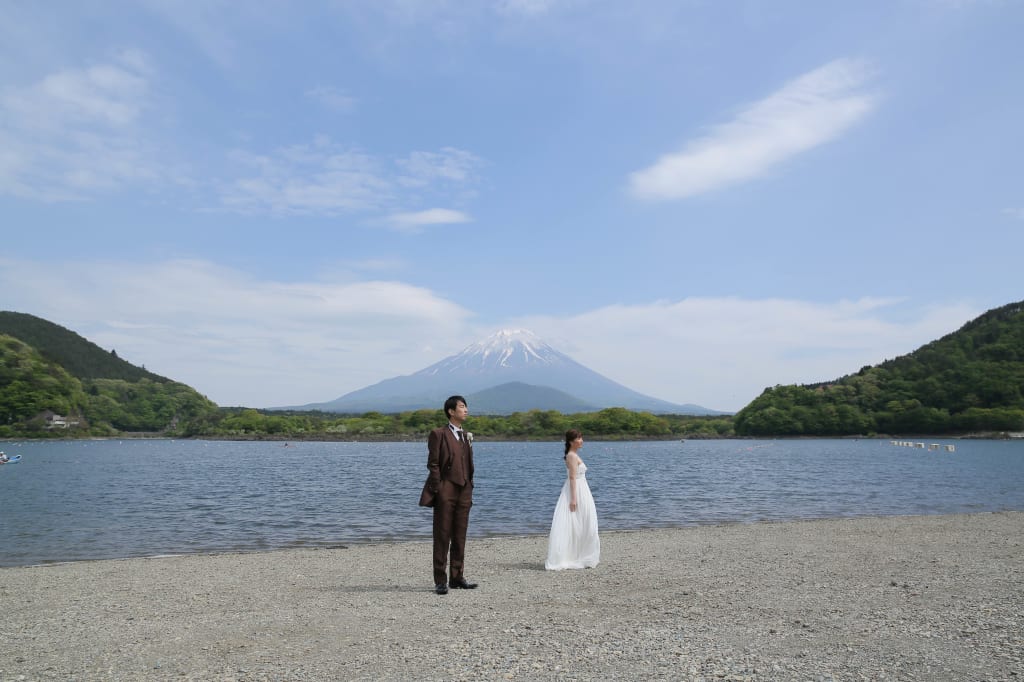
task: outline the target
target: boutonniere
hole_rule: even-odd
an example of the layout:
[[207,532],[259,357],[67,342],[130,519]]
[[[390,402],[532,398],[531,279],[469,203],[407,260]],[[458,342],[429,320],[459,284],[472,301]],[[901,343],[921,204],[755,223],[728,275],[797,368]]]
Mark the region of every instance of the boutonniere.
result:
[[474,438],[474,436],[472,432],[464,432],[468,443],[472,445]]

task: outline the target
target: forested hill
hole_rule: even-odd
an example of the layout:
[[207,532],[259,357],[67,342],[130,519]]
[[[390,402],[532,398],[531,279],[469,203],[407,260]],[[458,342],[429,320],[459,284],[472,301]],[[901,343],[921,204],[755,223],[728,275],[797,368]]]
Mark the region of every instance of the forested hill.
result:
[[0,310],[0,333],[19,339],[36,350],[45,358],[59,365],[72,375],[81,379],[119,379],[127,381],[137,381],[144,379],[163,383],[170,380],[118,358],[115,351],[106,351],[74,332],[61,326],[30,314]]
[[738,435],[798,435],[927,434],[1024,431],[1024,301],[996,308],[965,324],[961,329],[932,342],[907,355],[863,368],[858,372],[831,382],[800,386],[791,385],[771,387],[737,414],[734,427]]
[[30,315],[0,311],[0,438],[45,436],[57,437],[108,436],[131,432],[168,435],[190,435],[199,423],[217,411],[217,406],[191,388],[130,364],[63,327]]

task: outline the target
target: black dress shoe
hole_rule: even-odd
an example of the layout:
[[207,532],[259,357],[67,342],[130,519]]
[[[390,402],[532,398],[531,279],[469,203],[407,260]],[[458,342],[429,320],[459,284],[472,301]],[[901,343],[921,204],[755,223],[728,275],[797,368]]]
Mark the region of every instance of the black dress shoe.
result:
[[467,582],[464,578],[460,578],[456,580],[449,580],[449,586],[453,589],[474,589],[478,586],[476,583],[471,583]]
[[444,595],[448,593],[448,587],[444,583],[440,583],[435,585],[435,590],[436,594],[440,595]]

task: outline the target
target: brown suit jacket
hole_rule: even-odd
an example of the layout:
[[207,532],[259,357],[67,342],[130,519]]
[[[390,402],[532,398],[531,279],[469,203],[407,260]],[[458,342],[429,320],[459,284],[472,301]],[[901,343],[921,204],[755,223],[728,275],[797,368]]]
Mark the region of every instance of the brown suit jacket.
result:
[[[457,440],[449,427],[445,425],[431,431],[428,437],[428,459],[427,466],[429,471],[428,486],[432,491],[437,492],[441,480],[449,480],[453,456],[457,453],[457,449],[463,447],[461,442]],[[472,444],[469,442],[466,463],[466,477],[468,486],[473,487],[473,480],[474,468]]]

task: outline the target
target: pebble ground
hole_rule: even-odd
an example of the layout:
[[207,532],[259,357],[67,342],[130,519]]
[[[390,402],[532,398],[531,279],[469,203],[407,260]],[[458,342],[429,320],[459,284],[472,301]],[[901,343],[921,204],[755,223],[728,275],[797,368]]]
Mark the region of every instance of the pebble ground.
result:
[[0,680],[440,680],[689,680],[693,681],[970,680],[1024,680],[1024,512],[968,515],[889,517],[746,524],[602,533],[602,563],[592,570],[545,572],[546,537],[470,539],[467,551],[467,576],[481,587],[437,596],[432,591],[428,542],[350,546],[346,548],[135,559],[0,569]]

